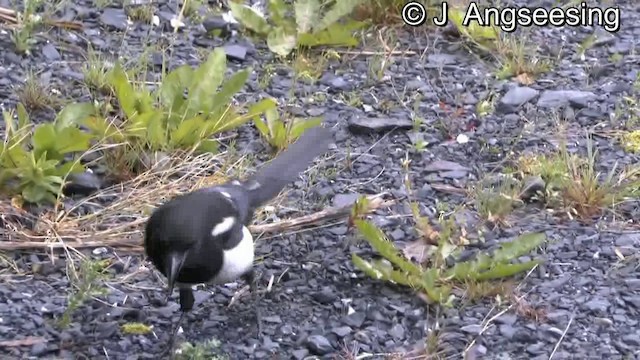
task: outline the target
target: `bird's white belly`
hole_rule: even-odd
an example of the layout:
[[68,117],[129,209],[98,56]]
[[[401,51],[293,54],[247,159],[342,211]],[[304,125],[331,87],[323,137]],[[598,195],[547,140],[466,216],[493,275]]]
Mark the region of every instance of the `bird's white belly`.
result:
[[254,257],[254,247],[253,238],[247,227],[243,226],[243,235],[242,239],[235,248],[224,251],[222,267],[218,274],[211,282],[214,284],[226,284],[234,281],[249,271],[253,265]]

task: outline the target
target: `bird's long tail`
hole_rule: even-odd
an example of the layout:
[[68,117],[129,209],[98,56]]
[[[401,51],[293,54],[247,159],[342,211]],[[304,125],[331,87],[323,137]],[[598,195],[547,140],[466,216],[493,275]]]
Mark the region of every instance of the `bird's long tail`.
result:
[[278,195],[282,189],[297,178],[310,164],[314,159],[327,151],[333,139],[331,130],[321,127],[316,127],[306,131],[300,136],[296,142],[291,145],[274,159],[265,165],[255,174],[247,179],[243,184],[250,194],[250,206],[254,208],[258,207]]

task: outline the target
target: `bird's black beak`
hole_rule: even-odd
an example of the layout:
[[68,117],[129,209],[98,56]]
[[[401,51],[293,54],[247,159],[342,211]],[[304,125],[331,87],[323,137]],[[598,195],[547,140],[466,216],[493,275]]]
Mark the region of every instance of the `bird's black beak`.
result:
[[175,253],[175,252],[168,255],[166,265],[167,266],[166,271],[168,282],[168,297],[170,297],[173,291],[175,284],[176,279],[183,265],[186,258],[187,253],[185,252]]

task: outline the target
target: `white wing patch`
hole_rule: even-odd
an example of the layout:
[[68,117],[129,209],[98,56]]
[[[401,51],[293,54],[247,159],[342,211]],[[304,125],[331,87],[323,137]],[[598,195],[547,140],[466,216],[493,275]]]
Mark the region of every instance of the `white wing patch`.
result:
[[224,217],[220,223],[216,224],[212,230],[211,235],[215,237],[216,236],[220,235],[227,232],[232,229],[235,223],[235,218],[233,217]]
[[220,194],[224,196],[225,198],[230,199],[231,199],[231,195],[228,193],[224,191],[220,191]]

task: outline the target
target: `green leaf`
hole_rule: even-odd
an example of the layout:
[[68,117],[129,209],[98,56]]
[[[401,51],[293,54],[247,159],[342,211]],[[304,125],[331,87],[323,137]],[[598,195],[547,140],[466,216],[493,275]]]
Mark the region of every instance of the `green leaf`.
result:
[[59,154],[66,154],[76,152],[83,152],[89,149],[92,136],[75,127],[66,127],[56,133],[57,139],[54,150]]
[[86,170],[84,166],[80,162],[76,161],[70,161],[60,165],[54,170],[54,175],[62,178],[66,178],[69,174],[76,173],[80,173]]
[[282,0],[269,0],[267,5],[271,21],[275,24],[282,24],[286,22],[287,14],[286,15],[288,7],[286,3]]
[[534,249],[540,246],[546,239],[545,233],[528,233],[520,236],[511,242],[503,243],[499,249],[495,251],[493,258],[495,262],[507,262],[529,253]]
[[277,109],[277,102],[271,98],[267,98],[255,103],[249,107],[248,114],[255,120],[259,119],[262,114],[266,113],[267,110],[272,109]]
[[201,138],[200,133],[204,127],[205,121],[202,117],[198,116],[193,118],[183,121],[175,130],[171,132],[171,145],[178,148],[189,147],[195,145]]
[[215,140],[210,139],[206,139],[206,140],[201,141],[197,149],[197,151],[205,153],[210,153],[214,154],[218,152],[218,142]]
[[18,126],[16,130],[23,128],[27,126],[31,123],[29,115],[26,109],[22,103],[18,103],[17,106],[17,112]]
[[82,124],[85,127],[95,136],[101,140],[108,139],[114,142],[124,142],[124,136],[114,124],[106,118],[92,116],[85,119]]
[[359,40],[355,37],[353,35],[357,30],[363,26],[363,22],[350,21],[343,25],[338,24],[332,25],[321,31],[310,34],[300,34],[298,38],[298,45],[303,46],[310,47],[326,45],[341,46],[356,46],[359,44]]
[[64,128],[74,125],[79,125],[90,116],[94,114],[95,108],[93,104],[87,102],[83,103],[73,103],[66,106],[59,112],[54,121],[56,132]]
[[413,275],[420,276],[423,270],[418,266],[403,258],[399,253],[398,249],[387,239],[385,234],[378,228],[370,222],[362,220],[355,220],[356,227],[362,236],[370,243],[373,248],[385,258],[392,262],[396,266],[407,273]]
[[541,262],[538,260],[528,261],[528,262],[512,264],[497,264],[496,266],[489,270],[479,274],[478,274],[472,278],[479,281],[498,279],[509,277],[515,275],[519,273],[525,272],[531,269],[535,266]]
[[269,128],[265,122],[260,119],[256,119],[258,120],[254,120],[254,124],[260,133],[267,141],[271,138],[271,134]]
[[341,0],[334,2],[332,8],[325,13],[323,18],[319,22],[315,22],[315,26],[313,28],[313,32],[315,33],[326,29],[337,22],[344,17],[351,14],[355,8],[363,2],[363,0]]
[[251,7],[231,1],[227,3],[231,10],[233,17],[239,21],[242,25],[251,30],[261,35],[265,35],[269,32],[270,26],[265,18],[264,18],[253,9]]
[[298,34],[309,33],[318,19],[321,8],[321,4],[319,0],[296,0],[294,3],[294,8],[295,18],[297,25],[297,30]]
[[55,149],[56,143],[58,140],[54,125],[51,122],[46,124],[42,124],[36,127],[31,140],[33,148],[33,155],[35,158],[39,158],[48,151]]
[[294,140],[301,136],[303,133],[309,129],[320,126],[322,123],[322,117],[315,117],[305,120],[299,119],[293,123],[292,127],[290,131],[290,136],[292,140]]
[[167,144],[167,134],[163,118],[158,114],[148,113],[146,114],[151,114],[148,119],[147,124],[147,137],[146,139],[150,149],[153,150],[164,150]]
[[[226,81],[223,85],[219,92],[215,94],[215,95],[211,101],[213,105],[210,112],[217,112],[221,108],[229,104],[233,96],[241,90],[245,84],[248,79],[251,69],[246,69],[237,72]],[[217,127],[225,124],[216,124],[216,128]],[[218,121],[222,119],[214,119]]]
[[111,69],[107,75],[108,82],[114,90],[120,107],[121,109],[127,117],[131,117],[135,115],[137,111],[137,96],[133,87],[129,82],[126,72],[122,68],[119,62],[116,62],[115,66]]
[[281,27],[278,27],[269,32],[267,38],[267,44],[270,50],[278,55],[282,56],[286,56],[291,53],[292,50],[296,48],[297,42],[297,38],[296,34]]
[[187,103],[187,111],[184,116],[187,118],[194,116],[198,113],[208,113],[213,106],[212,99],[218,88],[223,82],[226,69],[226,54],[222,48],[217,48],[210,53],[206,61],[193,72],[191,83],[189,87]]
[[185,101],[184,93],[191,83],[192,80],[193,70],[189,65],[183,65],[170,72],[163,80],[161,85],[158,89],[156,93],[161,104],[167,111],[170,114],[180,110]]

